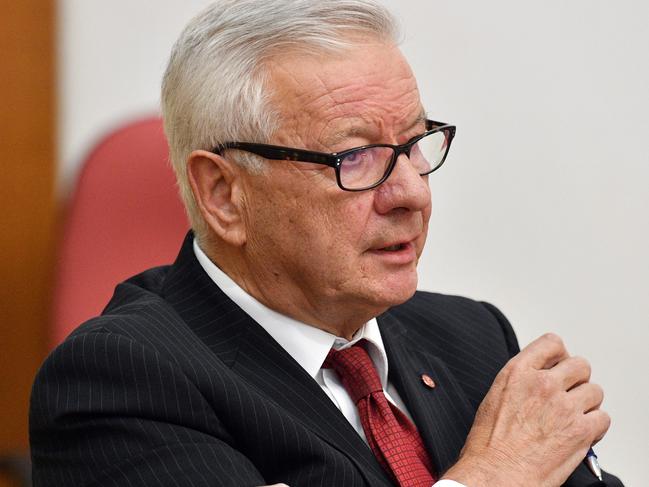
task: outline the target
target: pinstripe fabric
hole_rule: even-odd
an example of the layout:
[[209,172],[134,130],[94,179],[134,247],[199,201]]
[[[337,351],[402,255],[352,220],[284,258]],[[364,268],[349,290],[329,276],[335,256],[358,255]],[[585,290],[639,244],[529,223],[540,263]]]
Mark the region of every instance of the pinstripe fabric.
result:
[[[225,296],[205,274],[193,256],[190,235],[173,266],[152,269],[121,284],[103,314],[81,326],[49,356],[37,375],[32,394],[30,428],[35,486],[251,486],[285,482],[292,487],[379,486],[392,485],[361,438],[315,382],[259,325]],[[378,318],[390,362],[390,375],[414,418],[438,472],[443,472],[458,457],[476,408],[500,367],[517,348],[515,338],[505,318],[493,307],[465,299],[419,293],[413,299]],[[439,384],[433,391],[423,386],[419,376],[425,372]],[[585,477],[567,485],[590,486]]]

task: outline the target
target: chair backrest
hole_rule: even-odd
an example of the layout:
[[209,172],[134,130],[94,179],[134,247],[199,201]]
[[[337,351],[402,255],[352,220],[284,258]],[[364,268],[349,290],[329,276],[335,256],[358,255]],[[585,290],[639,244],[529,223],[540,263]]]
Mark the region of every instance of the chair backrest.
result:
[[124,279],[150,267],[173,262],[184,235],[189,227],[183,207],[177,194],[173,172],[168,162],[168,147],[160,118],[149,118],[131,123],[112,132],[97,144],[85,161],[65,214],[55,273],[51,344],[56,345],[73,329],[87,319],[100,313],[112,295],[115,285]]

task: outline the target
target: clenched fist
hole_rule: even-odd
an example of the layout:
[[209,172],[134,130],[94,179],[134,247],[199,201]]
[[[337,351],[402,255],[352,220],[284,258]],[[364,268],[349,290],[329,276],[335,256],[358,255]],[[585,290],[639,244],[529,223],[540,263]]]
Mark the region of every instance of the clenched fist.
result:
[[609,428],[610,417],[599,409],[603,399],[603,392],[600,386],[590,383],[590,366],[585,359],[569,355],[561,339],[553,334],[547,334],[534,341],[508,362],[497,376],[489,392],[481,404],[459,460],[444,476],[473,487],[497,485],[501,487],[528,485],[553,487],[560,486],[584,458],[590,446],[600,440]]

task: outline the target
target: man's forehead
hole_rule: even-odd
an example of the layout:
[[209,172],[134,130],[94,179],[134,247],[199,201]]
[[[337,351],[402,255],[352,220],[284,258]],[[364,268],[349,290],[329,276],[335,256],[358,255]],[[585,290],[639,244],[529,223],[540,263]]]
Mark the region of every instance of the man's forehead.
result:
[[338,120],[335,127],[331,127],[322,140],[327,145],[334,146],[351,138],[364,138],[370,140],[380,140],[387,135],[386,132],[393,131],[394,135],[407,134],[416,131],[421,131],[421,127],[424,126],[427,117],[425,109],[419,105],[419,110],[397,120],[389,121],[382,119],[367,117],[351,117]]
[[318,124],[318,138],[329,145],[350,137],[379,138],[383,135],[396,135],[404,133],[424,120],[425,114],[421,106],[416,82],[408,64],[396,46],[379,42],[358,44],[342,53],[312,57],[296,54],[279,55],[269,66],[269,79],[273,102],[285,122],[296,128],[304,129],[306,125]]

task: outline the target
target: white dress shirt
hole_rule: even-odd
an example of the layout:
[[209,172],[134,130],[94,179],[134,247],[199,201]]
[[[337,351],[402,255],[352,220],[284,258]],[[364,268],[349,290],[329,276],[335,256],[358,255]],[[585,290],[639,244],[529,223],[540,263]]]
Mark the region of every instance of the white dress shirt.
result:
[[[246,313],[268,332],[319,385],[363,439],[367,442],[357,409],[336,373],[331,369],[323,369],[322,365],[331,348],[338,349],[348,348],[364,338],[368,343],[367,350],[377,370],[386,398],[412,420],[411,416],[397,391],[388,380],[388,360],[376,319],[372,319],[363,325],[354,335],[351,341],[342,338],[279,313],[262,304],[244,290],[209,259],[194,240],[193,247],[196,258],[207,274],[224,293]],[[451,480],[442,480],[435,483],[433,487],[465,487]]]

